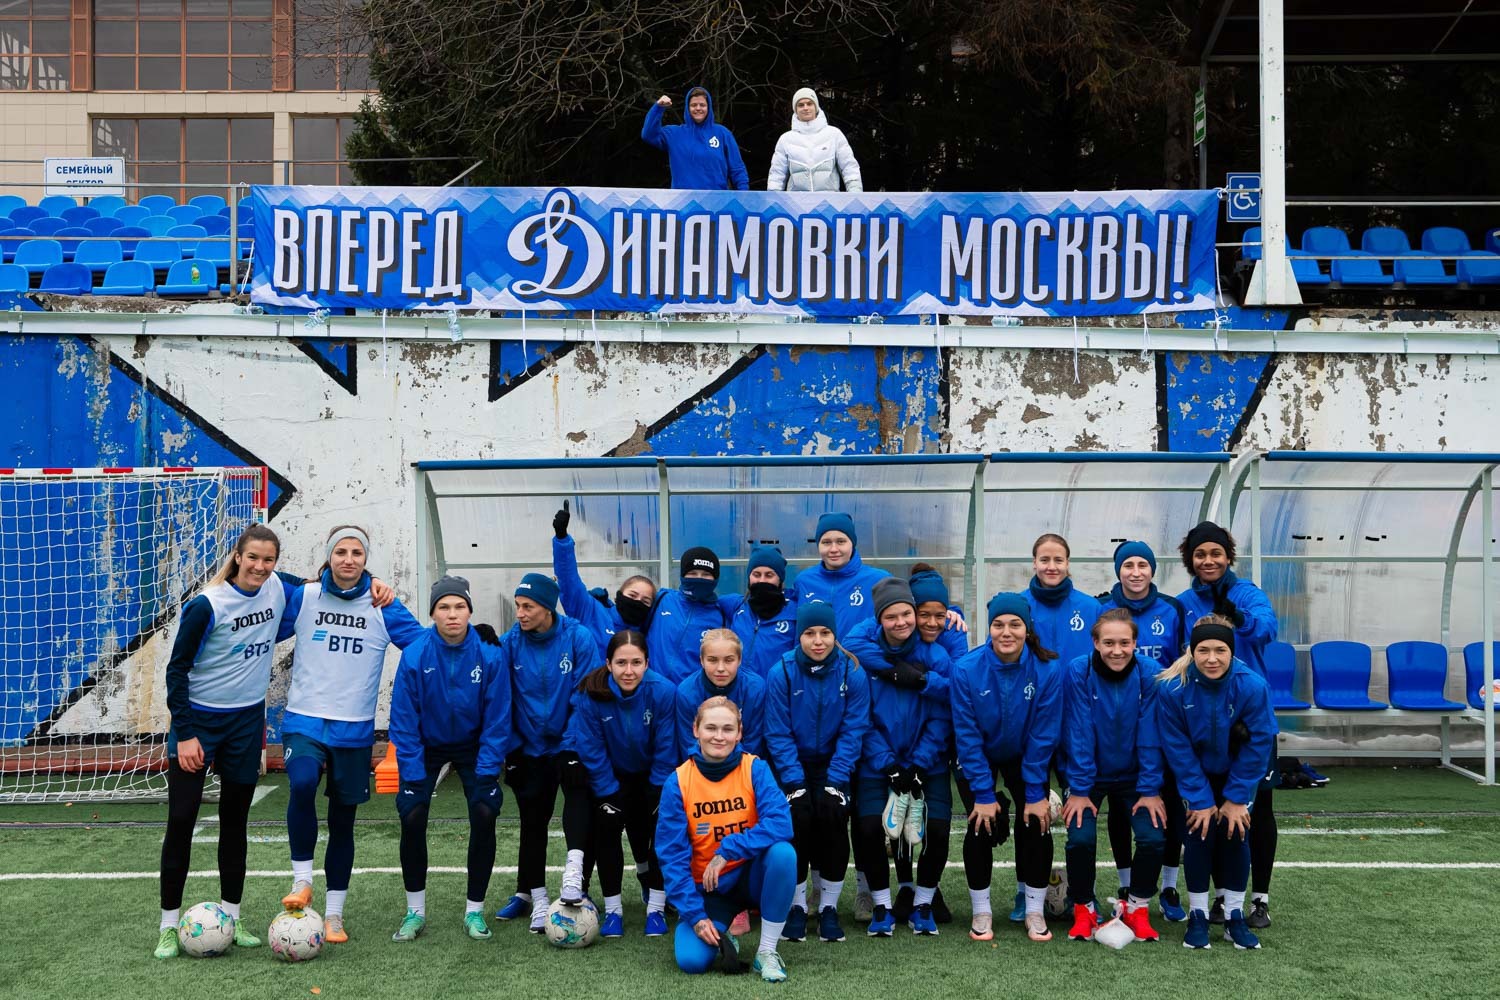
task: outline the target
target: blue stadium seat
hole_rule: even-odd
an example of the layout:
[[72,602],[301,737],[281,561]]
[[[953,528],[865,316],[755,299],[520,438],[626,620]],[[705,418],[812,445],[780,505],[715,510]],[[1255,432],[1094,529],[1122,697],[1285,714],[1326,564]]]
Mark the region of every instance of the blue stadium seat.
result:
[[1296,650],[1291,644],[1281,641],[1276,641],[1267,645],[1262,654],[1271,690],[1274,710],[1305,710],[1311,707],[1308,703],[1295,697]]
[[[1330,261],[1329,274],[1333,282],[1349,286],[1376,286],[1391,285],[1395,279],[1383,271],[1379,259],[1335,259]],[[1304,232],[1301,248],[1304,254],[1341,257],[1357,256],[1363,252],[1353,250],[1344,231],[1340,228],[1323,226],[1310,228]]]
[[29,228],[29,224],[34,220],[48,217],[50,213],[37,206],[24,204],[12,210],[10,217],[13,225],[17,227],[24,227]]
[[25,292],[29,290],[30,284],[30,276],[24,267],[13,264],[0,264],[0,292],[8,293]]
[[204,215],[213,215],[217,214],[226,207],[226,200],[222,196],[211,194],[202,194],[191,198],[189,204],[197,206]]
[[124,252],[127,258],[133,256],[140,238],[146,238],[152,235],[149,231],[141,227],[125,226],[110,234],[115,238],[121,241]]
[[150,231],[153,236],[164,236],[179,223],[169,215],[152,215],[141,221],[140,226]]
[[108,236],[123,225],[118,219],[108,216],[102,216],[87,221],[83,227],[94,236]]
[[1385,256],[1396,256],[1392,268],[1394,279],[1409,286],[1455,286],[1458,280],[1455,274],[1446,273],[1443,261],[1432,259],[1402,260],[1401,255],[1414,255],[1405,231],[1392,227],[1376,227],[1365,230],[1361,240],[1361,250]]
[[0,231],[0,249],[3,249],[3,259],[7,262],[12,261],[18,248],[25,241],[17,237],[31,238],[36,237],[36,233],[30,229],[13,227]]
[[61,243],[65,260],[71,260],[80,246],[80,238],[86,238],[92,235],[85,227],[66,227],[52,234]]
[[[1464,646],[1465,676],[1465,697],[1471,707],[1483,711],[1484,704],[1480,696],[1484,673],[1483,656],[1483,641],[1475,641]],[[1500,678],[1500,640],[1494,644],[1493,660],[1495,664],[1493,676]],[[1497,711],[1500,711],[1500,699],[1496,699]]]
[[[1287,243],[1287,252],[1295,278],[1300,285],[1315,286],[1327,286],[1331,280],[1328,274],[1320,270],[1318,261],[1303,256],[1301,252],[1291,247],[1288,238]],[[1262,257],[1263,248],[1260,244],[1263,238],[1261,227],[1249,227],[1243,237],[1243,243],[1255,243],[1254,247],[1242,245],[1241,250],[1242,258],[1249,261],[1259,261]]]
[[201,216],[198,223],[205,231],[208,236],[223,236],[228,234],[228,219],[216,214]]
[[30,274],[40,274],[52,265],[63,263],[62,249],[60,243],[51,239],[35,238],[21,243],[15,252],[14,263],[24,267]]
[[87,205],[99,213],[99,217],[113,217],[119,209],[126,206],[126,202],[123,197],[112,195],[108,195],[90,199]]
[[1453,227],[1434,227],[1423,232],[1422,248],[1429,252],[1459,257],[1456,264],[1457,281],[1471,285],[1500,284],[1500,255],[1472,250],[1466,232]]
[[189,259],[176,262],[169,268],[165,282],[156,287],[157,295],[182,295],[203,296],[216,289],[218,284],[216,270],[207,263]]
[[112,264],[122,261],[124,257],[122,243],[118,240],[96,240],[82,242],[74,256],[74,263],[87,267],[94,272],[102,273]]
[[39,290],[54,294],[79,295],[88,294],[92,287],[93,280],[91,271],[86,267],[73,263],[63,263],[51,266],[43,273]]
[[95,208],[88,206],[76,206],[66,209],[59,215],[71,226],[85,226],[88,220],[100,217],[101,213]]
[[194,224],[204,213],[201,207],[190,204],[173,206],[164,213],[172,218],[179,225],[185,225]]
[[1448,650],[1443,644],[1424,641],[1406,641],[1391,644],[1386,651],[1387,671],[1391,704],[1398,709],[1424,711],[1457,711],[1464,708],[1463,704],[1447,699],[1444,692],[1448,671]]
[[67,227],[66,221],[57,217],[47,216],[29,220],[28,227],[41,236],[50,236]]
[[38,207],[44,210],[49,215],[60,217],[65,210],[79,206],[78,202],[72,197],[60,195],[53,195],[42,198],[38,203]]
[[0,216],[9,217],[15,209],[26,206],[25,198],[15,195],[0,195]]
[[1500,228],[1487,231],[1485,239],[1485,248],[1488,252],[1500,254]]
[[208,235],[204,227],[194,224],[176,225],[165,234],[169,237],[182,241],[181,250],[183,258],[194,256],[197,245],[196,240]]
[[1247,228],[1242,237],[1240,253],[1242,260],[1255,261],[1262,259],[1262,248],[1260,244],[1262,239],[1262,227],[1256,226]]
[[146,263],[135,261],[122,261],[111,265],[107,270],[100,286],[93,290],[94,295],[115,295],[140,296],[148,294],[155,285],[155,276],[152,267]]
[[1368,693],[1371,671],[1371,649],[1363,643],[1346,641],[1325,641],[1313,645],[1311,649],[1314,701],[1320,709],[1345,711],[1370,711],[1387,709],[1387,704],[1369,699]]
[[138,204],[142,207],[147,209],[150,215],[163,214],[170,208],[177,204],[176,200],[170,196],[157,194],[140,198]]
[[136,246],[133,259],[150,265],[156,269],[166,269],[182,259],[180,246],[176,240],[154,238],[142,240]]
[[116,210],[114,217],[127,226],[136,226],[153,214],[149,208],[138,205],[126,205]]

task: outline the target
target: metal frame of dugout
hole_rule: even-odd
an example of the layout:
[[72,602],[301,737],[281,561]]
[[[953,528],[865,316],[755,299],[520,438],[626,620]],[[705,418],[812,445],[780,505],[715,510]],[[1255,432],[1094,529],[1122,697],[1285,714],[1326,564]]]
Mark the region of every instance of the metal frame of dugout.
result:
[[[1455,582],[1478,569],[1479,607],[1473,608],[1484,643],[1486,690],[1493,680],[1495,551],[1492,474],[1500,454],[1283,452],[1263,453],[1030,453],[826,456],[656,457],[425,461],[415,463],[418,594],[445,572],[469,574],[477,594],[490,596],[502,621],[509,612],[504,598],[524,571],[552,572],[550,517],[565,498],[571,502],[580,574],[603,569],[611,585],[630,572],[673,581],[676,557],[691,544],[707,544],[720,554],[726,590],[739,589],[752,545],[777,543],[793,568],[817,562],[810,528],[822,510],[847,510],[854,516],[861,558],[902,574],[917,560],[936,566],[971,614],[993,590],[1022,588],[1030,577],[1031,543],[1042,532],[1058,532],[1074,543],[1074,576],[1113,584],[1111,552],[1121,539],[1144,538],[1158,549],[1158,585],[1169,594],[1188,585],[1174,547],[1190,526],[1207,517],[1231,527],[1240,545],[1239,563],[1256,582],[1285,568],[1340,567],[1352,595],[1364,564],[1438,567],[1443,577],[1435,602],[1437,634],[1452,653]],[[1483,710],[1443,713],[1394,709],[1355,713],[1316,709],[1278,712],[1287,735],[1330,726],[1341,730],[1343,745],[1306,751],[1320,757],[1428,758],[1479,782],[1495,782],[1494,698]],[[1427,524],[1437,544],[1392,556],[1366,551],[1360,531],[1378,513],[1376,498],[1400,494],[1419,503],[1410,523]],[[1357,523],[1343,533],[1343,546],[1312,551],[1291,518],[1316,515],[1316,508],[1294,503],[1319,494],[1356,497]],[[1353,746],[1355,729],[1438,724],[1438,749],[1370,749]],[[1278,589],[1266,587],[1281,617],[1295,603],[1294,621],[1308,622],[1309,594]],[[1449,717],[1484,726],[1483,750],[1453,747]],[[1452,758],[1483,754],[1484,774],[1459,767]],[[1427,503],[1434,494],[1453,499],[1445,510]],[[1477,530],[1469,517],[1477,500],[1481,514]],[[1360,639],[1342,632],[1316,637]],[[1432,638],[1429,629],[1402,638]],[[1312,643],[1293,642],[1302,654]]]

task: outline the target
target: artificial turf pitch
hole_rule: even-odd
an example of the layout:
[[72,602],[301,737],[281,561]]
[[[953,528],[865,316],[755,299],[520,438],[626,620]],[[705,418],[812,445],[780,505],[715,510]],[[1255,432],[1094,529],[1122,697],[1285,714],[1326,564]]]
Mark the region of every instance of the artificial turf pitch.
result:
[[[1009,866],[995,875],[996,940],[985,944],[967,939],[968,900],[961,869],[951,866],[942,886],[956,917],[936,939],[918,939],[902,928],[892,940],[870,939],[852,918],[852,870],[841,905],[846,942],[781,944],[791,981],[772,987],[753,977],[685,977],[672,965],[671,938],[645,939],[635,880],[626,874],[626,938],[579,951],[557,951],[516,923],[491,922],[496,935],[488,942],[469,941],[462,932],[464,875],[437,871],[428,877],[428,931],[415,943],[399,945],[388,940],[405,909],[399,873],[356,872],[346,912],[352,940],[301,966],[278,964],[263,947],[210,960],[152,958],[158,910],[155,876],[165,806],[156,803],[0,806],[0,997],[145,998],[441,998],[450,996],[581,997],[767,996],[909,1000],[932,997],[1093,995],[1103,997],[1496,997],[1491,891],[1500,879],[1500,791],[1434,768],[1332,768],[1327,788],[1276,793],[1282,836],[1271,894],[1272,923],[1260,952],[1238,952],[1216,934],[1210,952],[1182,949],[1183,926],[1152,919],[1164,937],[1159,944],[1133,944],[1119,952],[1066,939],[1067,923],[1055,922],[1052,942],[1034,943],[1005,918],[1015,881]],[[289,885],[283,778],[262,779],[272,789],[251,811],[250,871],[246,892],[242,911],[257,933],[264,930]],[[434,867],[462,869],[467,833],[459,784],[450,779],[436,793],[429,842]],[[388,795],[361,808],[356,868],[397,869],[398,825]],[[212,822],[203,824],[183,905],[218,898]],[[510,800],[500,824],[498,866],[514,865],[516,824]],[[491,879],[490,915],[514,888],[514,875],[502,870]],[[1107,848],[1101,844],[1100,895],[1114,880]],[[562,864],[563,841],[553,838],[550,865]],[[69,878],[65,875],[112,873],[124,878]],[[1062,836],[1056,836],[1053,863],[1062,864]],[[1008,844],[996,852],[1000,863],[1013,859]],[[754,945],[754,932],[742,943],[747,957]],[[313,907],[321,909],[322,873]],[[960,860],[955,837],[950,863]]]

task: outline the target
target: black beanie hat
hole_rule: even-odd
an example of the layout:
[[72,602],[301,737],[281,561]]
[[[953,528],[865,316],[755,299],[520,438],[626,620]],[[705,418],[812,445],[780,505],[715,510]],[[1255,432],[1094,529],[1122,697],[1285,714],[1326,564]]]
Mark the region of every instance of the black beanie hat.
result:
[[720,560],[710,548],[699,546],[687,549],[682,556],[680,570],[684,578],[690,570],[705,570],[711,573],[713,579],[717,581],[720,576]]

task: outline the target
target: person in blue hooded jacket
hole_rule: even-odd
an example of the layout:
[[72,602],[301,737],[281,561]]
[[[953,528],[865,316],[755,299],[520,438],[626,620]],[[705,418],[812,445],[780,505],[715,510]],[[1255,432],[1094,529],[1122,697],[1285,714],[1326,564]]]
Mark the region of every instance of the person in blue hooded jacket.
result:
[[871,617],[871,590],[875,584],[891,575],[883,569],[865,566],[857,550],[858,538],[852,516],[842,512],[826,512],[819,517],[814,532],[820,560],[818,565],[800,571],[795,580],[795,595],[798,602],[817,600],[827,603],[835,610],[838,635],[843,636]]
[[643,630],[648,623],[656,593],[655,583],[644,575],[633,575],[623,581],[611,601],[606,592],[601,600],[582,580],[578,566],[574,539],[568,534],[571,516],[568,502],[554,515],[553,570],[559,589],[560,602],[565,614],[580,621],[596,639],[601,659],[614,633],[626,628]]
[[1076,589],[1070,574],[1070,545],[1061,535],[1046,532],[1034,542],[1032,551],[1034,575],[1024,595],[1031,608],[1035,631],[1042,646],[1055,652],[1065,664],[1092,651],[1090,631],[1102,609],[1097,599]]
[[510,672],[514,710],[516,745],[505,761],[505,781],[514,791],[520,820],[516,891],[496,914],[502,922],[530,915],[530,930],[542,933],[549,903],[545,874],[549,827],[560,786],[563,794],[564,824],[587,824],[592,809],[588,773],[577,752],[567,746],[567,736],[578,679],[599,665],[599,651],[593,635],[577,620],[556,614],[559,589],[555,581],[541,573],[525,574],[514,592],[516,623],[498,640]]
[[[959,789],[969,820],[963,843],[964,865],[972,909],[970,937],[979,941],[993,940],[993,922],[990,899],[994,848],[1006,841],[1008,823],[1014,823],[1017,874],[1024,887],[1024,921],[1032,941],[1050,940],[1043,912],[1052,859],[1048,775],[1061,735],[1063,715],[1062,671],[1053,662],[1057,655],[1041,645],[1032,627],[1032,608],[1021,594],[997,593],[988,603],[990,642],[971,651],[955,665],[950,689],[952,718],[960,776]],[[1004,785],[1010,800],[998,794],[997,782]]]
[[771,546],[758,546],[751,551],[747,565],[748,581],[746,594],[728,608],[730,626],[740,638],[743,649],[742,668],[762,678],[795,644],[796,601],[785,590],[787,563],[779,549]]
[[[1212,522],[1204,521],[1187,533],[1178,551],[1193,581],[1191,587],[1178,596],[1190,622],[1210,613],[1229,619],[1235,630],[1235,656],[1263,679],[1267,678],[1263,650],[1278,636],[1278,619],[1267,595],[1250,580],[1238,577],[1232,570],[1236,554],[1235,541],[1228,531]],[[1272,797],[1278,774],[1274,758],[1268,763],[1254,803],[1256,822],[1249,832],[1252,863],[1252,905],[1247,917],[1248,927],[1259,929],[1270,926],[1269,891],[1279,836]],[[1220,923],[1225,911],[1221,900],[1216,902],[1210,914],[1211,923]]]
[[748,176],[738,145],[729,129],[715,122],[711,97],[704,87],[695,87],[687,92],[687,117],[682,125],[662,126],[663,115],[673,102],[669,96],[663,94],[648,110],[641,134],[643,141],[668,154],[672,188],[691,190],[748,190]]
[[653,829],[662,783],[681,759],[677,753],[674,712],[675,688],[648,666],[645,637],[636,630],[617,631],[607,650],[606,665],[584,676],[570,723],[569,742],[587,769],[594,806],[593,814],[582,821],[565,812],[564,833],[568,850],[560,897],[567,902],[581,901],[586,847],[594,847],[605,912],[600,928],[601,937],[624,936],[621,892],[624,864],[621,835],[627,834],[647,893],[646,937],[663,936],[667,930],[662,876],[653,853]]
[[1162,798],[1163,766],[1156,726],[1156,677],[1161,671],[1155,661],[1137,654],[1138,627],[1128,610],[1116,608],[1102,614],[1092,629],[1094,652],[1069,664],[1066,677],[1064,739],[1058,770],[1066,788],[1061,817],[1067,836],[1065,853],[1074,920],[1069,939],[1090,941],[1102,922],[1094,894],[1098,811],[1101,803],[1125,817],[1134,836],[1136,849],[1122,919],[1142,942],[1160,938],[1149,922],[1149,905],[1160,867],[1168,811]]
[[961,615],[951,604],[949,592],[943,576],[930,564],[921,561],[911,567],[908,582],[916,602],[917,630],[922,642],[939,643],[954,664],[970,651],[968,628]]
[[858,768],[856,790],[857,821],[855,855],[869,883],[874,908],[867,932],[872,937],[892,937],[895,925],[886,852],[887,838],[911,846],[923,844],[909,924],[915,934],[932,936],[938,933],[932,904],[947,861],[951,812],[951,784],[948,764],[951,723],[946,684],[941,697],[929,697],[925,690],[950,673],[951,662],[939,643],[923,643],[916,631],[916,601],[907,582],[890,577],[874,586],[874,633],[847,647],[869,676],[871,718]]
[[765,743],[778,779],[790,803],[798,858],[798,887],[783,933],[787,941],[805,940],[807,919],[806,877],[811,866],[821,875],[819,923],[819,939],[831,942],[845,939],[838,921],[837,906],[849,857],[848,817],[851,789],[870,719],[868,680],[863,670],[837,645],[835,609],[821,600],[799,601],[797,624],[798,644],[768,675],[765,714]]
[[482,940],[492,937],[483,915],[485,897],[496,854],[495,823],[501,806],[500,773],[513,739],[509,669],[502,650],[484,641],[470,622],[473,608],[468,580],[448,575],[432,586],[429,612],[435,624],[405,650],[398,667],[392,693],[388,729],[396,754],[400,781],[395,803],[400,821],[400,859],[407,900],[406,913],[392,940],[408,943],[421,934],[426,926],[427,827],[431,796],[442,767],[449,764],[460,778],[468,804],[470,831],[467,863],[468,879],[464,928],[471,939]]
[[1239,949],[1258,949],[1261,943],[1248,925],[1244,910],[1252,850],[1247,836],[1261,820],[1255,795],[1274,757],[1277,726],[1266,681],[1236,657],[1239,631],[1230,618],[1209,614],[1192,625],[1188,652],[1159,678],[1157,723],[1163,752],[1176,777],[1187,812],[1184,851],[1190,910],[1184,946],[1197,949],[1209,948],[1209,880],[1224,891],[1225,937]]
[[702,636],[709,630],[729,627],[733,610],[741,600],[736,596],[719,597],[717,589],[721,566],[718,556],[707,547],[695,546],[683,552],[680,564],[681,580],[679,589],[663,588],[658,593],[646,634],[652,667],[675,685],[698,670]]
[[715,629],[704,633],[700,651],[701,669],[681,682],[675,692],[678,762],[691,756],[697,744],[693,731],[693,723],[700,705],[710,697],[727,697],[739,707],[741,715],[741,743],[745,751],[760,756],[764,754],[763,721],[766,680],[745,669],[740,638],[735,632],[727,629]]

